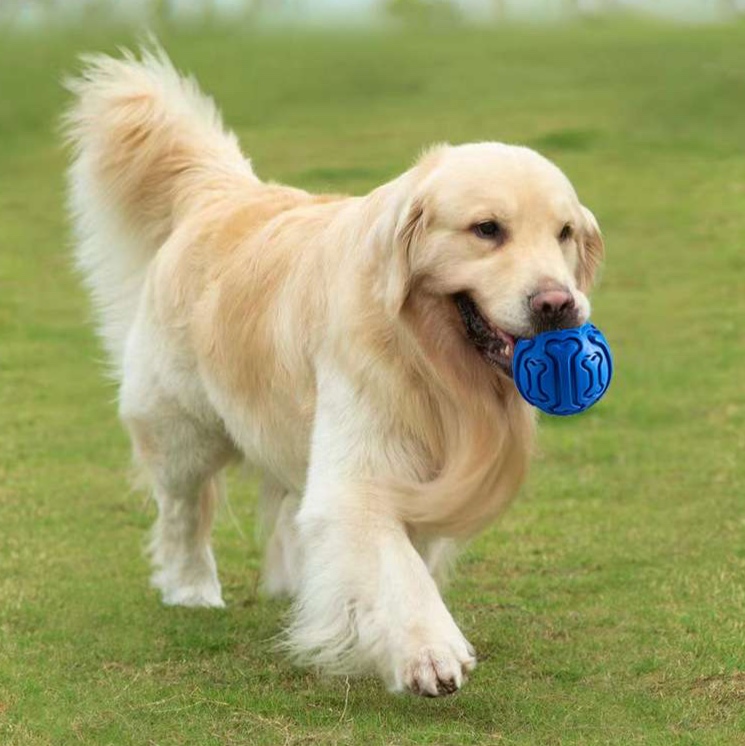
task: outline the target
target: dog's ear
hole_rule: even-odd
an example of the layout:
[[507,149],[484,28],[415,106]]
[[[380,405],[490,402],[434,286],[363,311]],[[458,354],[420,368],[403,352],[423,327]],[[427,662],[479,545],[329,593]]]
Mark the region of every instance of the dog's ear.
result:
[[393,242],[393,259],[386,289],[385,304],[389,313],[393,316],[397,316],[401,311],[409,294],[412,268],[412,248],[422,237],[425,225],[425,212],[424,201],[420,198],[413,198],[403,208],[396,225]]
[[579,253],[577,269],[577,280],[579,288],[584,292],[592,287],[596,273],[603,259],[604,253],[604,243],[598,223],[592,212],[583,205],[582,210],[583,222],[579,238]]
[[392,317],[399,315],[409,295],[415,254],[414,248],[422,239],[427,225],[429,210],[427,205],[426,178],[437,166],[448,146],[443,143],[430,148],[422,154],[415,165],[396,180],[383,187],[379,192],[385,199],[383,210],[386,216],[380,224],[381,230],[376,234],[383,243],[387,255],[392,255],[384,291],[385,308]]

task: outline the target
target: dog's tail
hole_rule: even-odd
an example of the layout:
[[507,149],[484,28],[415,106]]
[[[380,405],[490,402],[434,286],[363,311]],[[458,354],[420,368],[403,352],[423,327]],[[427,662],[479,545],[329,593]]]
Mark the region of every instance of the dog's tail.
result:
[[149,262],[185,213],[195,208],[200,201],[212,199],[235,189],[253,188],[260,183],[239,148],[235,136],[225,130],[213,101],[202,93],[193,79],[180,76],[163,52],[159,49],[143,51],[139,59],[126,51],[120,60],[103,55],[86,57],[83,73],[65,84],[76,99],[64,118],[64,131],[75,157],[69,171],[69,200],[76,231],[76,259],[99,311],[102,336],[117,370],[121,365],[126,337],[133,320]]

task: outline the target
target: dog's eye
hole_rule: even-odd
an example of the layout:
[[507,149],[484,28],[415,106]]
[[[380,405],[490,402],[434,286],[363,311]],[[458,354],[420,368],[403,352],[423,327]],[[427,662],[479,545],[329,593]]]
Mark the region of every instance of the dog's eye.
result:
[[559,235],[559,241],[564,242],[571,238],[573,234],[573,227],[569,224],[565,224],[562,229]]
[[504,237],[504,230],[497,221],[483,221],[473,226],[473,231],[477,237],[485,239],[500,239]]

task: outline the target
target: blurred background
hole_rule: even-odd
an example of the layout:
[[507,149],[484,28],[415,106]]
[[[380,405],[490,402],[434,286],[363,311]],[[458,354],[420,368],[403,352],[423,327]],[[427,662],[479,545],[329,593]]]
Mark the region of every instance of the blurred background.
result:
[[[742,744],[745,719],[745,1],[733,0],[0,0],[0,743],[7,744],[477,744]],[[143,548],[155,508],[129,484],[129,446],[116,417],[116,387],[107,376],[85,295],[71,266],[64,175],[68,158],[57,131],[68,98],[60,81],[80,68],[79,55],[131,46],[155,32],[179,68],[192,73],[216,100],[261,177],[313,190],[363,193],[402,172],[430,143],[499,140],[534,146],[563,168],[604,229],[608,259],[593,298],[593,319],[609,338],[617,363],[614,382],[603,402],[576,419],[542,418],[538,453],[527,486],[505,518],[467,548],[446,597],[482,661],[463,693],[440,703],[390,697],[375,680],[324,679],[292,666],[272,648],[288,606],[262,600],[258,588],[261,551],[254,537],[256,480],[236,470],[230,474],[231,508],[222,510],[214,541],[228,609],[215,613],[163,608],[149,585]]]
[[185,20],[208,17],[233,21],[248,19],[260,26],[281,23],[304,24],[384,24],[401,17],[424,17],[477,22],[501,22],[513,20],[526,20],[547,22],[608,13],[636,13],[682,21],[714,21],[728,19],[745,11],[745,0],[3,0],[1,17],[7,22],[21,26],[48,23],[75,23],[91,17],[135,21],[152,19]]

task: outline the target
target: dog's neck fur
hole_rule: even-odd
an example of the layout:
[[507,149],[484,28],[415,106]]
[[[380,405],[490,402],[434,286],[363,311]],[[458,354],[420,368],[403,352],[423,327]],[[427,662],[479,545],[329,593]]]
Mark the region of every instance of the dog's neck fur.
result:
[[[369,325],[352,331],[363,349],[380,351],[363,359],[354,358],[348,343],[349,330],[340,336],[335,354],[354,369],[350,371],[354,380],[366,380],[366,394],[400,440],[412,444],[407,472],[386,486],[402,518],[420,533],[464,538],[479,532],[507,506],[523,482],[531,455],[535,420],[532,408],[522,400],[511,381],[487,365],[470,347],[460,330],[460,321],[449,299],[427,295],[415,281],[397,319],[381,313],[363,313],[383,301],[363,270],[348,287],[349,318],[371,320]],[[391,406],[391,392],[408,393]]]

